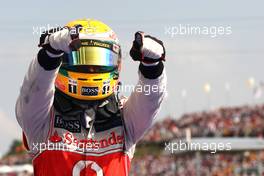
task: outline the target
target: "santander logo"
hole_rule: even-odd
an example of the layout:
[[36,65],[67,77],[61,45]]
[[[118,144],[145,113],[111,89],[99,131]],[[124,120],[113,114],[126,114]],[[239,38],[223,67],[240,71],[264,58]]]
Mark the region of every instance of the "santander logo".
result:
[[123,144],[124,137],[123,135],[119,135],[114,131],[113,131],[107,136],[104,137],[106,138],[98,139],[91,139],[93,138],[87,139],[79,139],[71,133],[69,132],[67,132],[64,134],[63,141],[64,144],[69,145],[77,146],[80,148],[84,148],[89,149],[87,148],[94,149],[100,149],[105,148],[119,144]]

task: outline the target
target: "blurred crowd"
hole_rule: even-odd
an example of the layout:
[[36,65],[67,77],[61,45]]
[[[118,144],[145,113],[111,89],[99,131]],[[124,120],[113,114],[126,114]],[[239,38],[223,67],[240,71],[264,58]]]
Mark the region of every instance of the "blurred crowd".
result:
[[169,140],[173,138],[186,138],[186,130],[190,131],[192,137],[264,137],[264,125],[263,121],[264,117],[264,106],[255,106],[253,107],[245,106],[242,107],[230,108],[222,108],[214,110],[195,113],[186,114],[177,120],[170,118],[157,122],[151,129],[144,137],[142,141],[145,142],[157,142]]
[[18,165],[27,163],[31,163],[31,158],[29,154],[21,154],[17,155],[12,155],[4,158],[0,160],[0,165]]
[[152,175],[161,176],[161,175],[168,176],[174,176],[174,174],[176,170],[176,164],[173,157],[165,156],[159,155],[161,156],[145,155],[141,157],[135,157],[132,161],[131,165],[131,169],[130,176],[148,176]]
[[33,176],[33,169],[31,165],[27,163],[31,163],[31,157],[27,154],[19,154],[17,155],[12,155],[4,158],[0,160],[0,176]]
[[245,151],[247,152],[229,153],[216,153],[218,154],[202,153],[203,154],[196,153],[188,154],[177,156],[169,155],[171,156],[164,155],[156,157],[150,155],[146,155],[140,158],[135,158],[132,162],[130,175],[133,176],[191,176],[198,176],[196,175],[205,176],[260,176],[264,175],[262,167],[264,167],[264,152],[253,152]]

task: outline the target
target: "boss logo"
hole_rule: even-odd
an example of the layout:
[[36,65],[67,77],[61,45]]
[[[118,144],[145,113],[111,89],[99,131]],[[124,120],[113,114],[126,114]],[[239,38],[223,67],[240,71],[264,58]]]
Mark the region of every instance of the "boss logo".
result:
[[98,87],[82,87],[81,90],[81,94],[85,96],[97,96],[98,94]]
[[59,115],[56,115],[55,118],[54,127],[59,128],[65,129],[69,131],[69,132],[76,133],[80,133],[81,131],[81,124],[79,120],[67,120],[63,119],[63,117]]

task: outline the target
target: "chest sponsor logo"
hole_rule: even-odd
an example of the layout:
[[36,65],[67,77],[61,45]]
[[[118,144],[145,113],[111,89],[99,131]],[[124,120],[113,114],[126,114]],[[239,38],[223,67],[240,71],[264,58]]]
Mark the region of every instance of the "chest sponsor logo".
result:
[[76,133],[80,133],[81,131],[81,124],[79,120],[65,120],[62,116],[58,115],[56,115],[55,118],[54,127],[59,128],[65,129],[69,131],[69,132]]
[[64,144],[69,145],[77,146],[79,148],[84,148],[89,149],[87,148],[93,149],[97,149],[95,150],[107,148],[111,146],[123,144],[124,140],[124,136],[122,135],[117,134],[115,131],[112,131],[112,132],[101,139],[80,139],[68,132],[64,134],[63,141]]

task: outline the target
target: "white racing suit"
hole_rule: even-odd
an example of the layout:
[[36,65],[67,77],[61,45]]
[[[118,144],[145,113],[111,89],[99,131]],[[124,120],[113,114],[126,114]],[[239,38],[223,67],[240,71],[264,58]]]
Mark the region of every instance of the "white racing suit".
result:
[[138,85],[141,86],[147,85],[151,86],[156,85],[160,90],[152,91],[149,95],[142,91],[133,91],[131,95],[123,102],[121,111],[123,115],[118,118],[122,120],[117,123],[109,124],[100,128],[94,128],[92,138],[89,137],[86,129],[81,125],[80,118],[65,115],[57,110],[54,106],[54,99],[55,89],[54,82],[59,69],[60,64],[56,63],[54,67],[47,69],[41,65],[41,60],[53,59],[48,57],[41,49],[39,54],[31,63],[28,71],[24,79],[16,105],[16,116],[25,136],[25,141],[33,158],[34,175],[39,176],[82,176],[86,175],[103,176],[125,176],[129,174],[130,163],[134,153],[135,145],[143,135],[151,126],[160,108],[160,106],[165,94],[166,77],[165,72],[161,71],[161,73],[156,79],[146,79],[142,73],[144,69],[139,70],[139,78]]

